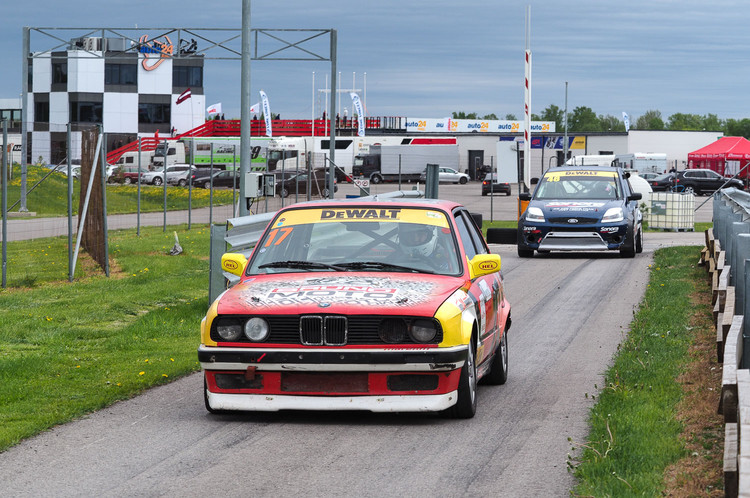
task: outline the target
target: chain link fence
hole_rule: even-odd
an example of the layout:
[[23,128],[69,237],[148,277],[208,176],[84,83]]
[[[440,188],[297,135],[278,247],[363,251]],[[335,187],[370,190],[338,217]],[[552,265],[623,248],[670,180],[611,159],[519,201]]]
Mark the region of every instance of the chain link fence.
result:
[[[43,282],[70,281],[95,272],[109,274],[109,262],[113,257],[113,250],[108,247],[108,233],[113,230],[132,229],[139,236],[142,226],[160,227],[171,234],[171,227],[179,225],[185,230],[216,224],[226,225],[226,220],[238,216],[240,202],[247,202],[251,214],[269,213],[291,203],[328,196],[326,175],[323,170],[327,162],[324,154],[312,154],[307,163],[274,172],[274,193],[249,200],[240,197],[238,171],[221,170],[213,164],[185,164],[184,180],[153,182],[153,164],[135,161],[136,174],[128,182],[124,181],[124,168],[108,164],[105,158],[108,139],[97,127],[92,128],[98,145],[95,153],[85,153],[82,132],[72,132],[69,126],[65,141],[68,153],[52,165],[40,160],[32,164],[22,165],[20,155],[13,152],[17,139],[9,138],[7,132],[2,136],[3,168],[0,180],[2,191],[2,235],[2,288],[25,287]],[[97,232],[85,251],[80,250],[79,230],[84,235],[86,230]],[[97,217],[96,223],[81,230],[82,213],[87,218]],[[218,174],[232,176],[234,186],[220,184]],[[91,264],[91,255],[98,253],[105,254],[102,264]],[[206,182],[193,181],[196,174],[207,172]],[[169,178],[171,166],[168,162],[165,179]],[[90,211],[92,205],[101,206]]]

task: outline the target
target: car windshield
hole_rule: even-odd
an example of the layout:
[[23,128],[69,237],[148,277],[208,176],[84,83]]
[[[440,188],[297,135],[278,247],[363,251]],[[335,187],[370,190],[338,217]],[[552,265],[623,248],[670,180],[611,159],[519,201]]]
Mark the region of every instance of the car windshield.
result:
[[565,171],[550,171],[545,174],[535,192],[535,199],[617,199],[622,197],[616,172],[587,170],[567,170]]
[[255,274],[289,272],[332,271],[413,272],[458,275],[461,271],[456,240],[447,218],[443,212],[428,209],[351,207],[339,208],[309,208],[286,211],[273,221],[272,228],[257,245],[246,274]]

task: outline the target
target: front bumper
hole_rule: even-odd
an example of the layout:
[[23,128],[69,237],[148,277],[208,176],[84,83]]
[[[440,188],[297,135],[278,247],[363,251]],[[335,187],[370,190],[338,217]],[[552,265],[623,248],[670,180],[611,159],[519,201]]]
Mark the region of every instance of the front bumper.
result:
[[628,229],[628,223],[601,225],[592,225],[573,228],[566,226],[547,224],[530,224],[524,223],[520,226],[518,243],[520,247],[542,251],[605,251],[621,249],[627,239]]
[[327,348],[311,349],[295,348],[283,349],[208,347],[202,345],[199,349],[199,359],[205,375],[207,401],[212,409],[221,410],[274,411],[285,409],[320,410],[367,410],[375,412],[395,412],[440,411],[455,404],[461,369],[466,359],[467,347],[404,349],[357,349]]

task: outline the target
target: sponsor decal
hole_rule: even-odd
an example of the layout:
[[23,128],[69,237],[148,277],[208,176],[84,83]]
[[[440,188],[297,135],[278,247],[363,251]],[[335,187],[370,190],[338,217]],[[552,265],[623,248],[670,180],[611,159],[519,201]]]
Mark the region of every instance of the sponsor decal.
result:
[[602,207],[607,203],[603,202],[583,201],[557,201],[553,202],[545,203],[545,208],[551,208],[549,209],[560,208],[597,208]]
[[[172,56],[174,48],[172,43],[169,37],[165,35],[164,38],[167,41],[161,41],[157,39],[148,41],[148,35],[142,35],[139,40],[139,52],[144,55],[144,59],[142,61],[142,66],[144,70],[151,71],[157,68],[166,58],[170,58]],[[159,58],[154,62],[149,64],[149,58],[153,55]]]
[[389,278],[369,278],[340,276],[342,277],[309,278],[297,284],[279,280],[260,282],[256,281],[253,285],[245,286],[240,292],[239,299],[245,306],[252,307],[277,306],[292,306],[310,304],[327,307],[332,304],[338,304],[350,306],[375,307],[391,306],[406,307],[429,301],[435,285],[431,283],[401,280],[393,280]]
[[600,230],[600,232],[605,233],[611,233],[619,231],[619,227],[601,227]]
[[495,261],[485,261],[481,263],[480,262],[479,267],[480,269],[488,271],[496,270],[498,266]]
[[236,270],[240,267],[239,266],[237,262],[232,260],[226,260],[223,265],[225,270],[232,271]]
[[335,219],[386,219],[390,220],[399,219],[400,209],[322,209],[320,220]]

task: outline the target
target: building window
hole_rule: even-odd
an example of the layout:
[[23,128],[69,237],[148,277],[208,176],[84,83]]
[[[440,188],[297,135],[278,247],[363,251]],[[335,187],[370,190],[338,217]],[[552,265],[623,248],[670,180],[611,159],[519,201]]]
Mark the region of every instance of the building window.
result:
[[34,122],[49,122],[49,113],[50,109],[49,102],[35,101],[34,106]]
[[52,61],[52,84],[67,84],[67,61]]
[[140,124],[169,124],[171,120],[171,103],[139,103],[138,119]]
[[70,102],[70,122],[95,123],[102,123],[103,117],[103,106],[101,102]]
[[199,66],[173,66],[173,86],[178,87],[190,87],[194,88],[203,86],[203,68]]
[[105,85],[137,85],[137,65],[131,64],[121,64],[109,63],[105,65]]

